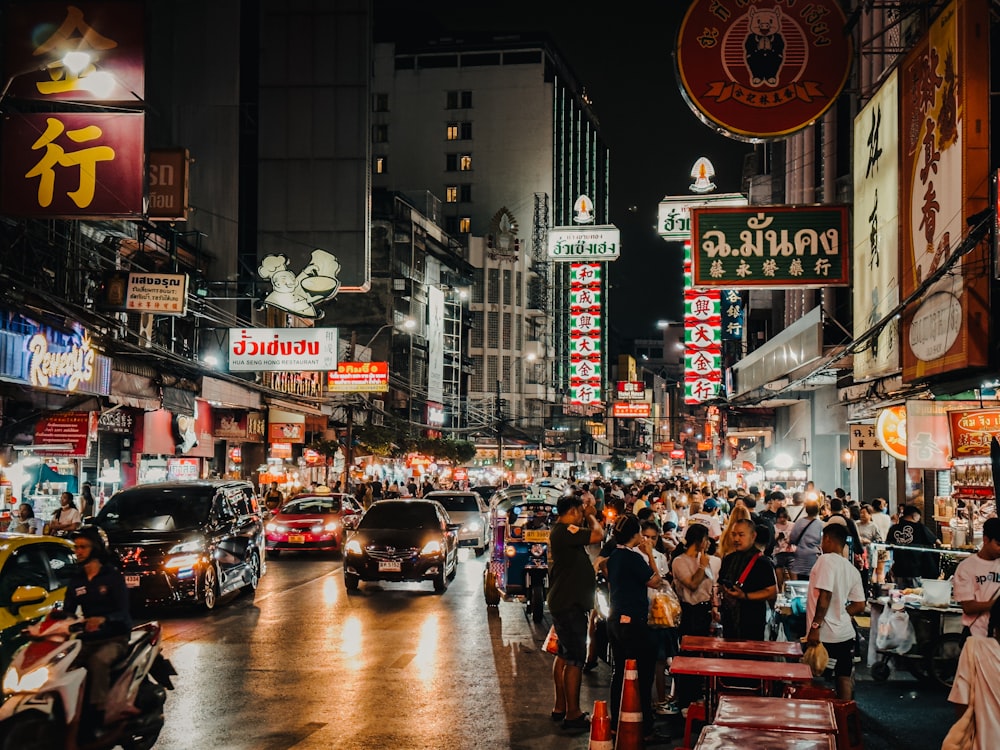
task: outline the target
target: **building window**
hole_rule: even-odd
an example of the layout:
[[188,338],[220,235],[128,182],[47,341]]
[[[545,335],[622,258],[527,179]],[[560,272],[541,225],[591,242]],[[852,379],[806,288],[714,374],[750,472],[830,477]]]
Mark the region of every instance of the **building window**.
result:
[[471,202],[472,200],[471,194],[472,188],[472,184],[463,184],[459,186],[459,201],[465,203]]
[[458,140],[459,136],[459,127],[458,123],[449,123],[446,128],[446,140],[451,141]]
[[372,143],[389,143],[389,125],[376,124],[378,125],[372,125]]
[[467,234],[471,233],[471,217],[459,217],[458,228],[460,234]]
[[471,140],[472,136],[472,122],[463,122],[459,123],[453,122],[446,125],[446,139],[450,141],[461,140]]
[[487,376],[486,381],[490,388],[498,381],[498,359],[496,355],[490,355],[486,357],[487,362],[486,373]]
[[457,235],[459,224],[458,217],[450,216],[444,216],[444,228],[446,233],[453,236]]
[[499,270],[495,268],[491,268],[487,270],[487,287],[486,291],[488,303],[496,304],[499,303],[499,297],[500,293],[499,286]]
[[503,270],[503,292],[502,296],[504,305],[510,305],[512,300],[512,283],[511,285],[512,273],[510,270]]
[[387,93],[374,93],[372,96],[372,112],[389,112],[389,99]]
[[521,315],[518,315],[515,319],[515,336],[516,340],[514,348],[519,351],[523,349],[523,319]]
[[502,356],[502,370],[503,374],[502,381],[502,391],[505,393],[511,393],[511,356]]
[[502,337],[503,343],[503,348],[508,350],[512,348],[512,314],[507,312],[503,313],[503,333]]
[[496,349],[499,347],[499,314],[496,312],[487,312],[487,348]]
[[376,174],[386,174],[388,169],[387,164],[387,157],[383,155],[377,155],[373,157],[373,172]]
[[446,154],[446,171],[451,172],[458,171],[458,166],[459,154]]
[[515,290],[515,305],[519,307],[523,305],[523,291],[522,287],[523,283],[523,275],[521,271],[516,271]]
[[446,109],[468,109],[472,108],[472,91],[448,91],[446,94]]
[[472,171],[472,158],[471,154],[463,154],[459,156],[459,171]]
[[471,378],[470,390],[474,392],[482,392],[485,390],[484,386],[483,355],[472,355],[473,369],[473,374]]
[[458,202],[459,190],[458,186],[454,185],[447,186],[445,191],[447,203],[454,203]]
[[470,311],[471,337],[471,341],[470,346],[477,348],[482,348],[484,340],[483,321],[483,315],[481,311]]
[[478,268],[474,269],[472,286],[471,299],[473,303],[484,303],[484,272],[482,268]]

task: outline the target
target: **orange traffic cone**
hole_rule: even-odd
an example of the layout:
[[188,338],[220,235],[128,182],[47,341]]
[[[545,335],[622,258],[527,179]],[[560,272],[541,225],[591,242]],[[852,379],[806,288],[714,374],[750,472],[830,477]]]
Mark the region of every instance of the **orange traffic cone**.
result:
[[633,659],[626,659],[622,697],[618,716],[617,739],[616,750],[643,750],[644,744],[643,718],[638,683],[637,661]]
[[591,721],[591,732],[588,750],[613,750],[613,742],[611,732],[611,722],[609,714],[607,701],[601,700],[595,700]]

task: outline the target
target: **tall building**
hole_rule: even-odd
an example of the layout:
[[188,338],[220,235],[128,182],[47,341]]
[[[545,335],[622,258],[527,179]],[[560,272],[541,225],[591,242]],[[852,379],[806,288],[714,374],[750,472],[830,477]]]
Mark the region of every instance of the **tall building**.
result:
[[427,190],[441,199],[443,229],[466,245],[475,278],[469,295],[471,379],[468,393],[470,425],[484,427],[484,435],[503,421],[515,440],[539,436],[548,419],[569,412],[567,395],[571,362],[568,265],[549,262],[544,241],[549,227],[570,224],[574,201],[583,194],[595,205],[596,223],[608,223],[609,153],[583,90],[547,39],[540,37],[507,37],[422,42],[408,39],[375,40],[372,92],[372,177],[374,186],[401,191]]

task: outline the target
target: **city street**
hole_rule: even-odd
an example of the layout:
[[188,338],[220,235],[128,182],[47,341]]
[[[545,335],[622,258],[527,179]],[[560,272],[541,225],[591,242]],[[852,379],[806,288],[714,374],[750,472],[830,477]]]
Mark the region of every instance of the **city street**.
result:
[[[176,690],[168,695],[166,725],[157,749],[263,750],[353,748],[439,749],[492,748],[587,748],[588,734],[568,735],[549,720],[551,657],[540,650],[549,622],[534,626],[517,603],[501,603],[498,609],[487,609],[481,594],[483,559],[462,550],[458,574],[443,597],[434,594],[428,584],[362,584],[360,594],[346,595],[339,561],[326,556],[288,556],[272,559],[254,600],[244,594],[209,613],[173,609],[155,613],[165,625],[165,652],[177,667]],[[867,748],[937,748],[954,715],[942,691],[919,684],[906,674],[894,674],[887,683],[873,683],[864,669],[857,684]],[[605,664],[584,679],[583,706],[588,710],[609,691],[610,671]],[[666,724],[677,740],[663,747],[680,747],[684,724],[677,718]]]

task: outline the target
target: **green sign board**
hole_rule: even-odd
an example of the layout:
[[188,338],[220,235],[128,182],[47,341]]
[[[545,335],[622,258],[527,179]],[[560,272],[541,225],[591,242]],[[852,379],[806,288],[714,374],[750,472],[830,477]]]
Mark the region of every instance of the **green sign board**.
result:
[[693,286],[715,288],[748,288],[752,287],[797,288],[847,286],[850,281],[848,258],[850,246],[847,206],[741,206],[692,209],[693,263]]

